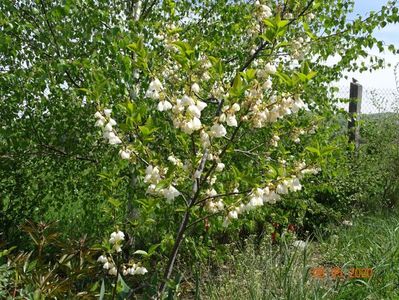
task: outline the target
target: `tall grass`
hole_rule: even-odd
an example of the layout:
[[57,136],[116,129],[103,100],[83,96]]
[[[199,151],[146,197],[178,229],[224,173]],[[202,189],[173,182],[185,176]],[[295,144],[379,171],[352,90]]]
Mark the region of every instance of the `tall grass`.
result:
[[[216,271],[206,267],[202,274],[208,274],[202,281],[200,297],[206,299],[318,299],[399,299],[399,219],[397,214],[365,217],[355,221],[352,227],[339,226],[331,229],[336,233],[325,239],[320,231],[317,242],[309,242],[304,251],[284,242],[278,246],[272,246],[267,240],[259,248],[254,247],[252,243],[241,251],[235,251],[227,265],[221,267]],[[349,268],[372,268],[374,274],[369,278],[348,278]],[[331,277],[329,273],[334,266],[342,269],[345,275],[340,279]],[[312,275],[313,267],[322,267],[326,272],[326,277],[321,279]]]

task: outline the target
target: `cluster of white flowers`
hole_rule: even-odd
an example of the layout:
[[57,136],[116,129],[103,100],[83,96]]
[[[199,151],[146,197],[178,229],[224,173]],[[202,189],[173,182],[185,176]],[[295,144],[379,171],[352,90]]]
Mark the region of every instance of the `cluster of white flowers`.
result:
[[239,215],[245,212],[248,212],[264,205],[265,203],[274,204],[281,199],[281,195],[289,194],[287,192],[294,192],[298,191],[302,189],[302,185],[297,177],[293,177],[281,181],[275,188],[273,191],[273,186],[267,186],[264,188],[257,188],[253,189],[251,193],[249,198],[249,202],[246,204],[241,203],[240,206],[236,207],[228,212],[224,222],[224,226],[228,226],[232,219],[237,219]]
[[[180,128],[184,133],[191,134],[196,131],[200,131],[201,143],[204,149],[210,147],[212,137],[217,138],[223,137],[228,133],[222,123],[225,123],[229,126],[235,127],[238,126],[237,120],[235,114],[240,110],[240,106],[237,102],[231,106],[224,106],[221,112],[223,112],[207,132],[201,122],[201,113],[208,105],[204,102],[185,94],[180,98],[172,99],[171,102],[164,99],[164,95],[160,94],[163,89],[161,82],[157,79],[155,79],[151,82],[145,96],[160,100],[157,109],[161,112],[171,110],[172,112],[172,117],[175,128]],[[222,86],[215,85],[214,91],[213,95],[217,98],[225,97],[224,90]],[[200,92],[200,86],[194,82],[189,90],[196,95]],[[205,63],[206,67],[209,67],[209,62]]]
[[206,81],[210,80],[211,76],[209,75],[208,68],[209,70],[212,66],[211,62],[209,60],[206,56],[203,56],[201,59],[201,67],[203,68],[201,78],[202,80]]
[[180,81],[179,70],[180,70],[179,65],[175,63],[176,62],[171,59],[167,59],[165,62],[164,68],[161,74],[163,78],[168,78],[168,80],[172,82],[176,82]]
[[[202,111],[207,107],[206,103],[198,99],[194,99],[187,95],[183,95],[180,99],[176,99],[172,104],[167,101],[161,101],[161,106],[158,106],[158,110],[163,111],[171,109],[173,114],[173,123],[176,128],[180,128],[184,133],[191,134],[196,131],[200,131],[200,137],[203,148],[208,148],[211,144],[211,138],[218,138],[223,137],[227,134],[227,130],[223,125],[224,121],[229,126],[237,126],[237,122],[235,114],[240,110],[240,106],[238,103],[234,104],[230,107],[226,106],[222,109],[223,113],[219,116],[219,120],[212,125],[208,132],[204,127],[200,120]],[[193,83],[190,91],[196,94],[201,90],[197,83]],[[217,89],[218,93],[223,93],[224,91],[222,87]]]
[[[173,123],[176,128],[179,128],[187,134],[191,134],[195,131],[202,129],[202,124],[200,120],[201,116],[201,112],[204,110],[207,105],[205,102],[199,100],[195,100],[191,97],[187,95],[183,95],[182,99],[176,99],[176,102],[172,109],[173,113]],[[195,90],[199,91],[199,87],[194,86]]]
[[145,183],[149,183],[150,184],[147,190],[147,193],[155,195],[161,195],[166,198],[168,202],[172,201],[181,194],[176,188],[172,185],[166,188],[158,188],[157,186],[160,182],[162,178],[161,177],[160,172],[158,167],[156,166],[149,165],[146,169],[146,174],[144,180]]
[[301,170],[301,175],[311,174],[315,175],[319,173],[322,170],[319,168],[308,168]]
[[[202,125],[200,119],[202,110],[208,105],[206,103],[199,100],[195,100],[191,97],[187,95],[183,95],[182,99],[176,99],[173,104],[163,98],[159,103],[157,109],[162,112],[168,110],[172,110],[173,114],[173,122],[175,127],[179,128],[188,134],[192,134],[193,132],[201,129]],[[162,86],[158,79],[154,79],[151,83],[146,95],[154,99],[159,99],[159,93],[162,89]],[[194,83],[191,88],[192,92],[198,93],[200,89],[198,84]]]
[[274,135],[271,140],[271,142],[270,142],[273,147],[277,147],[278,145],[279,140],[280,142],[280,137],[278,135]]
[[305,56],[309,49],[309,47],[307,46],[310,42],[310,38],[308,37],[304,38],[300,37],[297,39],[292,41],[291,48],[291,57],[298,60],[302,60]]
[[146,175],[144,179],[145,184],[146,183],[150,183],[155,185],[159,183],[161,179],[160,172],[157,166],[148,165],[146,169]]
[[231,107],[229,106],[224,106],[222,109],[222,113],[219,117],[219,121],[222,123],[226,122],[227,125],[233,127],[237,127],[238,125],[237,120],[235,115],[239,110],[240,112],[240,106],[238,103],[234,103]]
[[219,201],[207,201],[206,205],[205,207],[208,212],[212,213],[216,213],[223,210],[224,208],[224,202],[221,200],[217,200]]
[[[98,257],[97,262],[103,264],[103,269],[108,270],[108,275],[116,276],[118,273],[117,267],[111,256],[102,255]],[[129,264],[127,269],[125,265],[122,266],[123,270],[123,275],[143,275],[148,272],[146,268],[136,264]],[[125,234],[121,231],[117,231],[112,233],[110,237],[109,242],[113,245],[113,249],[117,252],[121,252],[121,243],[125,238]]]
[[264,2],[262,1],[255,1],[254,6],[255,4],[255,15],[256,19],[260,22],[267,18],[271,17],[272,15],[272,11],[270,7],[260,2]]
[[104,109],[103,113],[102,113],[98,111],[94,115],[97,120],[95,124],[95,126],[102,128],[103,132],[103,137],[108,140],[108,143],[112,145],[118,144],[122,143],[121,139],[117,136],[113,128],[116,124],[117,124],[115,120],[111,118],[112,109]]
[[[263,26],[263,20],[269,18],[273,15],[272,9],[263,2],[266,2],[262,0],[260,1],[255,1],[254,6],[254,18],[251,23],[247,30],[247,34],[251,36],[254,36],[258,35],[261,30]],[[254,52],[252,50],[251,54],[252,56]]]
[[156,100],[160,99],[160,93],[163,89],[162,83],[160,82],[158,78],[154,78],[156,79],[152,80],[146,92],[145,97],[151,98]]
[[180,35],[178,31],[176,30],[177,28],[175,24],[171,23],[166,25],[166,30],[167,34],[165,38],[164,39],[164,44],[165,48],[173,52],[178,52],[178,48],[174,43],[174,42],[179,41]]
[[114,276],[118,275],[117,274],[117,269],[114,263],[111,258],[104,255],[101,255],[97,260],[97,262],[102,263],[105,270],[108,270],[108,274]]
[[223,137],[227,134],[227,131],[225,127],[221,124],[215,123],[210,129],[209,136],[218,138]]
[[[251,120],[255,128],[261,128],[265,127],[268,123],[272,123],[283,117],[292,113],[295,113],[302,109],[306,107],[303,101],[298,97],[293,98],[289,96],[283,97],[278,101],[276,97],[272,97],[270,103],[265,103],[261,100],[257,100],[253,106],[251,107],[253,116],[252,116]],[[271,106],[274,107],[270,110],[267,108]]]
[[[220,199],[217,201],[208,200],[206,203],[205,208],[208,212],[212,213],[216,213],[223,210],[224,208],[224,204],[223,200]],[[211,189],[206,191],[206,195],[209,197],[212,197],[217,195],[217,192],[213,189]]]
[[268,186],[263,189],[257,188],[256,189],[252,191],[251,195],[250,200],[245,206],[245,210],[248,211],[252,210],[260,206],[263,206],[265,202],[266,203],[275,204],[279,199],[280,201],[280,197],[275,191],[271,190]]
[[124,242],[125,237],[124,233],[122,231],[112,232],[109,241],[110,244],[113,245],[113,249],[117,252],[121,252],[122,251],[121,244],[123,240]]
[[304,129],[300,128],[302,129],[297,130],[293,132],[291,137],[294,142],[295,143],[299,144],[301,141],[300,136],[305,134],[306,133]]
[[297,177],[293,177],[285,180],[281,183],[278,184],[276,188],[276,192],[281,195],[288,194],[289,192],[293,192],[300,191],[302,188],[302,186],[298,178]]
[[143,275],[147,273],[148,271],[146,268],[134,263],[129,266],[123,266],[122,273],[124,276],[129,275]]
[[305,175],[310,174],[314,175],[318,174],[321,170],[320,168],[307,167],[305,160],[300,162],[297,162],[294,168],[294,172],[299,175],[296,176],[300,179],[304,177]]
[[260,79],[265,80],[263,79],[268,79],[269,75],[272,75],[276,73],[277,71],[276,67],[272,64],[270,63],[266,63],[264,67],[265,68],[259,68],[257,71],[257,77]]
[[183,167],[183,164],[180,159],[175,157],[174,155],[170,155],[168,158],[168,161],[172,163],[174,165],[179,167]]

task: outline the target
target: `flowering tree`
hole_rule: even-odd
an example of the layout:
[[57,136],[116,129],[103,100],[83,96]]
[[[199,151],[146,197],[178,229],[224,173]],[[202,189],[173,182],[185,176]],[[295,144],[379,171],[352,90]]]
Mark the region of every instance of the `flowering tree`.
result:
[[[366,48],[384,46],[370,34],[376,27],[399,21],[396,1],[391,1],[377,13],[348,22],[346,15],[353,5],[352,1],[331,0],[285,1],[203,1],[196,3],[189,1],[116,1],[112,3],[86,1],[61,3],[41,1],[5,1],[1,4],[2,38],[5,42],[1,49],[0,60],[3,73],[1,99],[7,113],[1,119],[9,121],[2,128],[2,132],[21,132],[33,124],[39,124],[37,137],[29,137],[29,148],[43,147],[74,158],[103,161],[101,176],[106,183],[105,194],[111,205],[107,212],[120,227],[125,226],[116,213],[124,206],[125,218],[144,234],[157,231],[159,235],[174,233],[166,260],[157,261],[165,270],[157,293],[161,296],[172,273],[180,248],[189,229],[200,228],[215,232],[244,223],[259,209],[272,214],[275,205],[284,200],[288,193],[302,190],[302,177],[319,172],[323,141],[317,141],[318,126],[332,113],[328,84],[340,77],[345,70],[380,67],[383,63],[372,56],[368,68],[351,62],[359,56],[367,56]],[[116,263],[111,256],[105,254],[98,258],[110,275],[145,274],[148,270],[135,262],[124,265]],[[125,233],[116,230],[108,243],[108,252],[117,254],[124,250]],[[76,122],[68,132],[80,137],[68,140],[74,146],[65,151],[63,142],[52,138],[52,131],[63,137],[63,128],[69,128],[72,119]],[[341,59],[334,65],[326,65],[325,60],[338,54]],[[120,194],[122,183],[127,182],[122,191],[128,190],[129,198]],[[42,142],[44,138],[52,141],[51,145]]]

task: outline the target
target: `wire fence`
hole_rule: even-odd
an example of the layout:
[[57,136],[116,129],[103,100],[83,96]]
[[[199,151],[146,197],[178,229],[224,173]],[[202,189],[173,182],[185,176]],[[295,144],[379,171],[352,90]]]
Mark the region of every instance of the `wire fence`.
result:
[[[361,114],[371,114],[391,112],[399,112],[399,92],[396,88],[388,89],[369,88],[363,84],[362,94],[361,107]],[[347,86],[339,86],[339,91],[335,93],[335,97],[339,98],[348,99],[350,98],[350,87],[349,82]],[[348,110],[348,103],[340,103],[338,107]]]

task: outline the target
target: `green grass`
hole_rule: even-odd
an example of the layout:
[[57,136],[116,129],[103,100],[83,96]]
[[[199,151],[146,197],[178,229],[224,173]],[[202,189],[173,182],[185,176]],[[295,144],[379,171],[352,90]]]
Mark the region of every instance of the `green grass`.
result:
[[[215,271],[210,268],[205,270],[202,274],[207,274],[202,285],[201,295],[202,299],[306,299],[376,299],[399,299],[399,215],[392,213],[360,218],[354,221],[351,227],[342,226],[330,228],[334,233],[327,238],[322,238],[322,232],[315,235],[320,236],[317,242],[311,242],[305,250],[299,250],[286,243],[276,247],[265,241],[257,251],[251,244],[242,251],[234,253],[229,263]],[[340,280],[332,279],[330,275],[323,279],[318,279],[311,275],[312,267],[323,267],[328,274],[332,267],[340,267],[346,276]],[[372,268],[373,274],[371,278],[348,278],[350,268]]]

